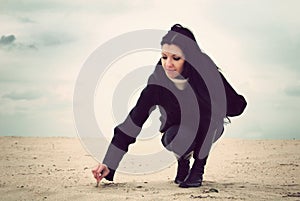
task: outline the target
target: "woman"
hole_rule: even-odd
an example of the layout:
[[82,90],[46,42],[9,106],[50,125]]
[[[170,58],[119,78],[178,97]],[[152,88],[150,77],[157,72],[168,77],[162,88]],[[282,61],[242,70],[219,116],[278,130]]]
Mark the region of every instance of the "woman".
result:
[[[220,137],[223,132],[224,117],[240,115],[244,110],[247,104],[243,96],[237,94],[224,77],[218,70],[218,68],[210,58],[201,51],[192,32],[188,29],[176,23],[167,34],[161,40],[162,56],[154,71],[149,78],[147,85],[142,92],[135,107],[131,110],[125,121],[114,129],[114,137],[113,137],[102,164],[98,164],[92,171],[94,176],[98,183],[104,178],[111,181],[113,180],[114,174],[123,156],[128,150],[128,146],[135,142],[144,122],[146,121],[154,107],[158,106],[161,112],[161,123],[160,132],[163,133],[162,140],[162,144],[170,151],[174,152],[178,162],[177,173],[175,179],[175,183],[184,188],[201,186],[206,162],[211,145],[214,142]],[[219,97],[213,97],[210,92],[214,87],[207,86],[206,80],[214,80],[218,75],[222,83],[222,90]],[[206,78],[203,69],[208,69],[217,73],[215,77]],[[195,159],[190,169],[190,160],[192,156]],[[225,109],[223,113],[221,105],[225,105]]]

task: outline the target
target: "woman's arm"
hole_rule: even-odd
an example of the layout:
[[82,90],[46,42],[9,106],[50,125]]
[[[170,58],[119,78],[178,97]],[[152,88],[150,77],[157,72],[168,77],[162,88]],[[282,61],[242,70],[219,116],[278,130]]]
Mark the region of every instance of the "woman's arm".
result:
[[[108,174],[104,176],[106,179],[112,181],[114,176],[115,170],[118,168],[119,164],[125,153],[127,153],[129,145],[135,142],[137,137],[141,130],[144,123],[147,119],[155,107],[156,103],[155,99],[157,90],[157,86],[153,85],[147,85],[141,94],[134,108],[130,112],[124,122],[117,126],[114,130],[114,135],[109,146],[102,165],[104,164],[110,172]],[[107,173],[106,168],[104,168],[105,172]]]
[[247,103],[244,97],[243,96],[238,94],[228,82],[222,74],[220,72],[220,74],[222,78],[226,94],[227,106],[227,110],[226,115],[229,116],[237,116],[243,113],[243,112],[247,105]]

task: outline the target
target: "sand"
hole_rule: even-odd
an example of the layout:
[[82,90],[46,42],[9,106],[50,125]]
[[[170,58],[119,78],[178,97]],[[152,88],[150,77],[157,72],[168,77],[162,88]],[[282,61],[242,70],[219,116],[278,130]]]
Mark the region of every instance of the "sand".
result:
[[221,138],[211,153],[206,169],[203,185],[199,188],[181,189],[172,181],[175,175],[176,166],[174,165],[158,173],[140,176],[116,173],[114,183],[103,181],[97,189],[96,184],[90,170],[96,165],[96,160],[86,152],[77,138],[63,138],[59,137],[47,138],[21,137],[0,137],[1,154],[0,171],[0,200],[103,200],[211,200],[300,200],[300,140],[246,140]]

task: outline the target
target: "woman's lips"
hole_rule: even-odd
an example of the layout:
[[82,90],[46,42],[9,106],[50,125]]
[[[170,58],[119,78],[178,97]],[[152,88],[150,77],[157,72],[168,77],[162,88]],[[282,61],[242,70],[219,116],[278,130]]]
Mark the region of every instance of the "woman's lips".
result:
[[177,75],[178,77],[178,74],[176,70],[169,70],[167,69],[165,70],[168,75],[172,78],[176,77]]

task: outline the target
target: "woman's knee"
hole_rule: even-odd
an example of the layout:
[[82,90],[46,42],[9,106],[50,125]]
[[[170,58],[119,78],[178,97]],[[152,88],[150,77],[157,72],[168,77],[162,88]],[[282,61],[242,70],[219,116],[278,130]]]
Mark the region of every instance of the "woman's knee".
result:
[[183,127],[182,126],[179,133],[179,126],[177,125],[170,127],[164,134],[161,139],[162,143],[166,149],[173,152],[180,157],[185,155],[188,154],[193,151],[195,144],[195,140],[194,142],[195,136],[194,138],[190,136],[191,134],[191,132],[187,129]]
[[168,150],[167,146],[168,147],[172,141],[176,136],[178,131],[179,126],[177,125],[173,126],[171,126],[163,135],[161,140],[164,147],[166,147]]

